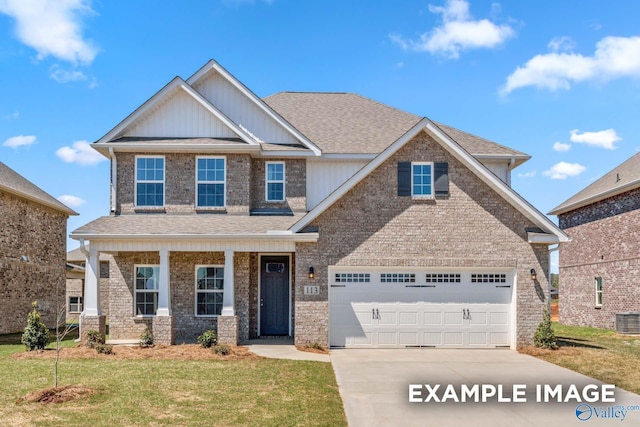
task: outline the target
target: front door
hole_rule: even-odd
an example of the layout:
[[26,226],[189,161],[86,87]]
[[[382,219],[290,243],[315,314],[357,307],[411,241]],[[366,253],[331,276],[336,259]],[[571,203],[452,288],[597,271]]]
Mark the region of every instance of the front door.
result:
[[261,256],[260,313],[260,335],[289,335],[289,330],[289,256]]

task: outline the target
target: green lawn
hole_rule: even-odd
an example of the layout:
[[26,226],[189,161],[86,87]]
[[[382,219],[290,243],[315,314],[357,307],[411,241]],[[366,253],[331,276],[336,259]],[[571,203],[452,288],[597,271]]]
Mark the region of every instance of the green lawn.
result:
[[[88,398],[59,404],[22,403],[16,402],[28,392],[53,386],[53,359],[15,359],[11,355],[25,350],[23,346],[9,343],[16,340],[15,336],[0,337],[0,370],[2,377],[0,388],[0,418],[2,425],[75,426],[181,426],[244,425],[285,426],[289,425],[326,426],[347,425],[334,374],[330,363],[268,359],[252,360],[199,360],[193,361],[155,360],[62,359],[59,368],[59,385],[76,384],[99,389],[98,393]],[[74,345],[69,341],[64,345]]]
[[533,349],[529,348],[524,351],[537,357],[607,383],[614,384],[623,389],[640,394],[640,336],[620,335],[614,331],[594,328],[562,325],[554,322],[553,329],[557,337],[560,349],[556,351]]

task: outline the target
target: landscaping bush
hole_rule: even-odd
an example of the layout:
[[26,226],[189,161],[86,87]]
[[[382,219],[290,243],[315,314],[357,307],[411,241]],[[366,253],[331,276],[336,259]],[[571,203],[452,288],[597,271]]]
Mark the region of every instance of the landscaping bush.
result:
[[109,344],[98,344],[94,347],[97,352],[97,353],[111,355],[109,354],[113,354],[113,346]]
[[209,348],[217,344],[217,335],[215,331],[211,330],[207,330],[202,334],[198,337],[198,343],[204,348]]
[[41,316],[38,310],[37,302],[32,303],[33,310],[29,313],[27,326],[25,328],[22,337],[22,343],[26,346],[29,351],[36,350],[42,350],[49,343],[50,335],[48,329],[41,320]]
[[224,356],[230,354],[231,350],[229,346],[227,345],[222,344],[220,345],[214,345],[213,348],[214,353]]
[[546,308],[544,311],[543,320],[538,326],[534,336],[534,344],[536,347],[555,350],[558,348],[557,339],[552,329],[551,324],[550,314]]
[[145,348],[153,346],[154,339],[152,333],[147,327],[140,337],[139,346]]
[[89,330],[85,333],[86,339],[86,343],[89,348],[97,348],[98,345],[100,345],[104,344],[103,338],[99,331],[93,330]]

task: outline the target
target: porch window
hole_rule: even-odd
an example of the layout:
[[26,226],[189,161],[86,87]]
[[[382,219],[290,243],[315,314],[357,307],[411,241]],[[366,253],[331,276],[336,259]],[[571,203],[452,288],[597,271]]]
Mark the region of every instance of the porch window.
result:
[[223,304],[224,270],[224,266],[196,266],[196,316],[216,316],[221,314]]
[[595,306],[600,307],[602,306],[603,298],[603,290],[602,277],[596,277],[595,280]]
[[82,297],[76,296],[70,296],[69,299],[68,313],[78,313],[82,312],[83,308],[83,304]]
[[285,162],[266,162],[266,201],[285,201]]
[[135,192],[136,206],[145,207],[160,207],[164,206],[164,181],[165,175],[164,171],[165,161],[164,157],[140,156],[136,156],[136,172],[135,170],[136,183]]
[[135,267],[135,309],[136,315],[142,316],[147,315],[155,315],[158,307],[158,293],[159,275],[160,267],[157,265],[140,265]]
[[225,207],[225,187],[226,177],[225,172],[226,168],[224,157],[197,157],[196,185],[197,189],[197,193],[196,197],[197,203],[197,207]]

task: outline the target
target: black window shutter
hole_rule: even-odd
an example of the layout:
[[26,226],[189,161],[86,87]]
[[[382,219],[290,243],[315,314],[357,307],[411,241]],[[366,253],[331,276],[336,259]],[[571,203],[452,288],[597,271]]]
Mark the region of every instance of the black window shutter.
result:
[[434,163],[434,187],[436,196],[449,196],[449,186],[448,167],[448,163],[443,162],[441,163]]
[[398,162],[397,172],[398,174],[398,196],[411,196],[411,162]]

